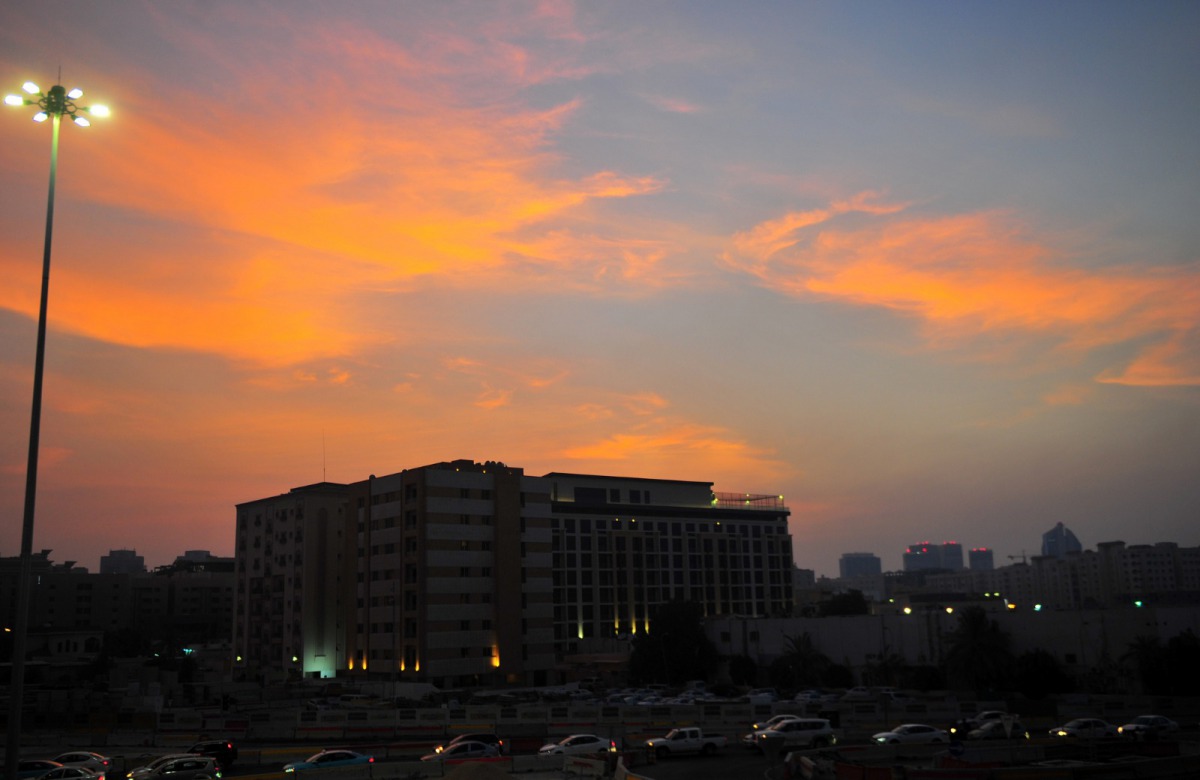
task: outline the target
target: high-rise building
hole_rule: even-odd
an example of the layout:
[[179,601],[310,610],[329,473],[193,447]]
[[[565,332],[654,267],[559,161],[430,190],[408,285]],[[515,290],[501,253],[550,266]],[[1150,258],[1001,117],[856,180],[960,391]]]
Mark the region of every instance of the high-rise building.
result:
[[962,546],[958,542],[950,541],[937,545],[928,541],[909,545],[903,556],[904,571],[950,570],[955,571],[963,569],[963,553]]
[[955,571],[964,569],[964,558],[962,545],[954,541],[942,542],[941,549],[941,556],[942,568]]
[[779,496],[713,493],[711,483],[554,473],[538,478],[501,463],[462,460],[429,465],[347,485],[323,483],[237,506],[237,608],[233,643],[238,667],[245,676],[367,676],[428,682],[445,687],[507,682],[534,685],[559,681],[563,659],[586,650],[591,641],[606,641],[648,630],[655,606],[677,598],[698,601],[706,614],[787,614],[792,603],[792,559],[786,507]]
[[926,541],[909,545],[903,555],[903,565],[904,571],[917,571],[943,569],[942,563],[941,548],[930,542]]
[[1081,552],[1083,547],[1075,535],[1059,521],[1055,527],[1043,534],[1042,539],[1042,555],[1059,558],[1063,558],[1069,553]]
[[973,571],[979,571],[992,570],[994,567],[994,561],[993,550],[989,548],[973,548],[968,552],[969,568]]
[[877,555],[867,552],[851,552],[842,554],[839,563],[839,576],[844,579],[857,577],[879,575],[883,572],[881,560]]

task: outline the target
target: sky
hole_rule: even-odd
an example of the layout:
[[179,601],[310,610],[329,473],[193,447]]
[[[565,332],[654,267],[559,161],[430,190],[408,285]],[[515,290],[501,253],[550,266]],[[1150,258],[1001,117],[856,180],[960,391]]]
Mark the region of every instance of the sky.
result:
[[[0,90],[14,93],[25,80],[85,89],[78,105],[108,104],[111,117],[61,131],[33,550],[93,569],[110,549],[135,549],[152,568],[197,548],[232,556],[236,505],[323,480],[348,482],[450,459],[499,460],[535,476],[554,471],[708,481],[719,491],[784,495],[798,566],[834,577],[843,552],[875,552],[894,571],[907,544],[929,541],[993,548],[997,566],[1040,553],[1041,534],[1063,521],[1089,550],[1101,542],[1200,544],[1200,24],[1195,2],[528,2],[11,0],[0,7]],[[0,140],[0,555],[19,554],[49,168],[50,127],[32,122],[32,109],[2,107]]]

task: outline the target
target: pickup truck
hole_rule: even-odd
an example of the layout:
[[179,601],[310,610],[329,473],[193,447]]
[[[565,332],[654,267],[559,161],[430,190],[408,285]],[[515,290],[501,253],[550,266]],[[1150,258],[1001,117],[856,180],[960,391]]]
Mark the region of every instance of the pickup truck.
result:
[[712,755],[723,749],[726,745],[726,737],[719,735],[704,735],[700,728],[689,727],[672,729],[663,737],[646,740],[645,747],[653,751],[657,757],[690,753],[699,753],[703,755]]

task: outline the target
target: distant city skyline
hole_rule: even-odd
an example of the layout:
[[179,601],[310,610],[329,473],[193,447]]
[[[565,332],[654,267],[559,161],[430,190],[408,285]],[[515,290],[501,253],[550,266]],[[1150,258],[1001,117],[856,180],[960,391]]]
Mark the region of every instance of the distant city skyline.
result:
[[[1061,521],[1090,546],[1103,541],[1200,543],[1200,149],[1194,139],[1200,108],[1200,3],[816,3],[572,2],[568,0],[342,4],[9,1],[0,16],[0,87],[17,92],[25,80],[83,88],[83,101],[112,108],[104,123],[63,129],[59,151],[34,547],[94,568],[109,547],[135,547],[151,567],[169,560],[178,544],[231,553],[236,503],[322,480],[347,483],[404,465],[466,458],[520,464],[530,475],[559,471],[713,482],[717,491],[783,494],[799,566],[835,575],[840,553],[871,544],[891,571],[914,538],[993,546],[997,563],[1041,550],[1040,535]],[[0,510],[0,553],[19,550],[51,135],[24,107],[0,109]]]

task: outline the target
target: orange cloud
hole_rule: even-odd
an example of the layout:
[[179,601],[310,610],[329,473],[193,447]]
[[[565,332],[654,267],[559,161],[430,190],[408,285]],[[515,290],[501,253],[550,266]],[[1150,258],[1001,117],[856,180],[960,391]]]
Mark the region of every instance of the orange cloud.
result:
[[[243,62],[236,95],[163,88],[153,72],[112,76],[114,116],[74,150],[70,193],[104,207],[113,225],[132,217],[139,228],[127,235],[114,226],[87,247],[94,261],[55,268],[55,327],[118,344],[206,351],[268,365],[295,365],[317,358],[342,356],[396,335],[382,332],[355,305],[362,292],[396,292],[420,277],[446,277],[453,285],[489,288],[533,268],[569,286],[593,285],[599,277],[637,286],[654,277],[664,248],[588,211],[590,204],[661,192],[665,183],[655,177],[604,169],[563,176],[553,138],[577,113],[577,99],[542,108],[528,105],[521,88],[571,71],[555,54],[536,62],[521,47],[499,42],[522,27],[509,14],[477,20],[480,28],[497,24],[499,36],[467,36],[453,23],[406,44],[342,24],[295,31],[295,50],[273,51],[270,71]],[[241,54],[163,19],[171,44],[214,63]],[[546,4],[526,20],[563,42],[579,41],[569,8]],[[5,285],[0,291],[0,306],[34,315],[37,296]],[[0,272],[18,278],[17,261],[0,256]],[[582,255],[572,252],[595,238],[601,248]],[[303,25],[301,18],[271,17],[280,24]]]
[[[1200,270],[1194,267],[1138,269],[1133,267],[1089,269],[1056,263],[1049,249],[1023,237],[1003,219],[993,214],[972,214],[947,217],[897,217],[898,207],[874,206],[860,199],[828,208],[786,215],[734,236],[725,262],[759,278],[764,284],[794,296],[816,296],[899,311],[919,318],[929,339],[962,342],[984,334],[1051,335],[1067,348],[1082,350],[1118,343],[1150,341],[1128,368],[1107,373],[1101,381],[1149,385],[1200,384],[1196,350],[1185,347],[1196,342],[1200,319]],[[844,226],[839,218],[854,213],[875,217]]]
[[661,96],[647,96],[645,99],[651,104],[663,111],[671,113],[676,113],[689,114],[698,113],[704,110],[700,105],[680,98]]
[[719,474],[725,479],[746,484],[776,484],[790,474],[790,468],[764,450],[756,448],[720,428],[671,419],[656,419],[625,432],[612,434],[588,444],[569,446],[560,452],[561,457],[582,462],[581,467],[597,469],[600,473],[622,471],[629,473],[675,475],[680,473]]

